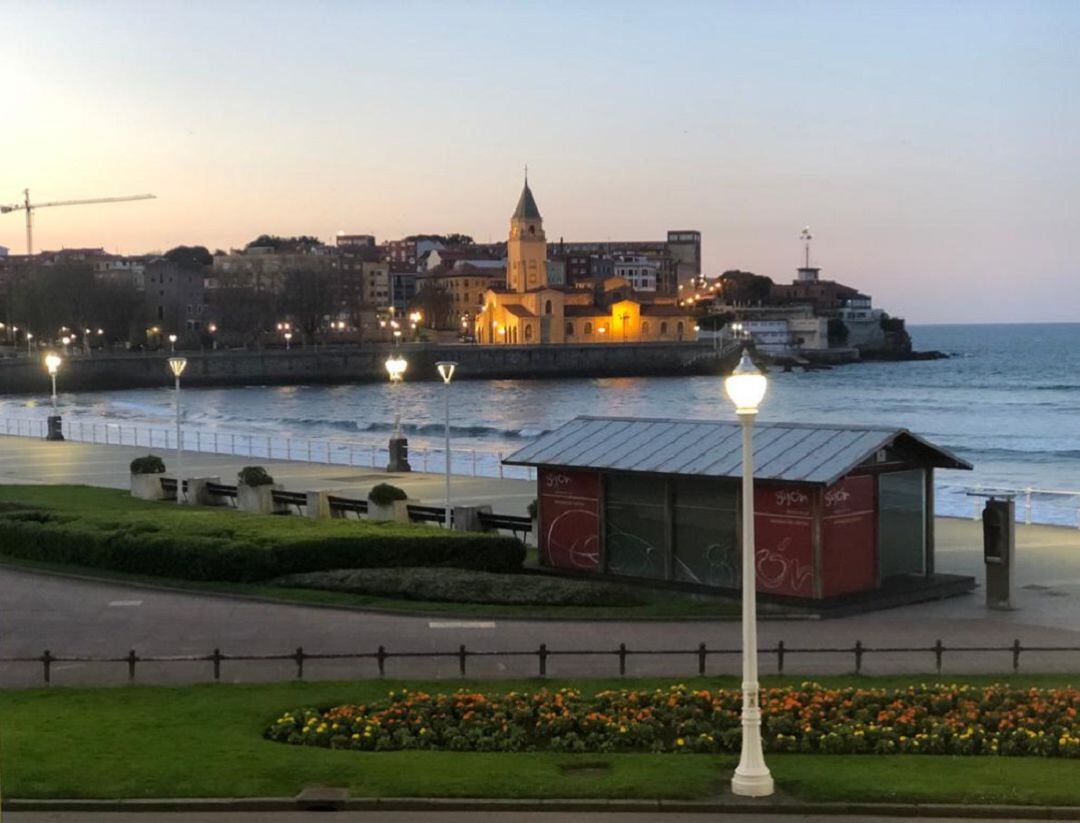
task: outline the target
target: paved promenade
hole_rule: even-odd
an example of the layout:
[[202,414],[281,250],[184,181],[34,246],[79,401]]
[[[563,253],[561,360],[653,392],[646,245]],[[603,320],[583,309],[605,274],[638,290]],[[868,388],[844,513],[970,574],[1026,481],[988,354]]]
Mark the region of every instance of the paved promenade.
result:
[[[0,569],[0,656],[38,655],[46,648],[56,655],[120,656],[132,649],[143,655],[206,655],[216,647],[233,654],[287,653],[302,645],[307,652],[373,652],[381,644],[391,651],[448,652],[465,643],[471,651],[534,650],[542,642],[554,650],[615,649],[622,641],[631,649],[694,649],[702,641],[712,648],[739,648],[741,627],[734,621],[632,622],[488,620],[462,621],[255,602],[67,579]],[[765,621],[759,630],[762,648],[783,640],[788,647],[850,647],[859,639],[868,647],[930,646],[939,638],[948,646],[1007,646],[1017,637],[1025,645],[1080,646],[1080,530],[1055,527],[1020,527],[1014,611],[987,611],[982,593],[840,619]],[[77,444],[49,444],[9,438],[0,440],[0,482],[86,482],[120,487],[126,483],[126,462],[138,450]],[[938,523],[938,570],[983,576],[979,525],[969,520],[941,519]],[[494,499],[497,511],[521,511],[533,495],[525,482],[462,479],[457,487],[472,500]],[[126,683],[126,665],[74,662],[53,666],[54,684]],[[932,653],[867,653],[862,668],[868,674],[933,672]],[[274,462],[270,470],[292,488],[312,488],[323,479],[342,487],[345,468]],[[945,653],[944,673],[1009,672],[1012,657],[1008,652]],[[548,662],[548,676],[614,676],[618,671],[615,657],[552,657]],[[139,664],[138,682],[182,682],[210,679],[209,663]],[[388,677],[459,677],[456,658],[388,660]],[[479,677],[535,676],[536,657],[471,658],[468,675]],[[697,670],[695,656],[629,658],[627,675],[689,676]],[[224,663],[222,680],[253,681],[293,677],[295,665],[285,662]],[[851,653],[816,656],[789,654],[784,668],[791,673],[843,673],[853,669]],[[308,661],[305,678],[376,677],[375,662],[363,661]],[[1021,671],[1080,671],[1080,653],[1024,652]],[[0,686],[40,684],[41,664],[11,664],[0,669]],[[438,476],[412,475],[401,480],[419,498],[438,503],[441,492]],[[220,458],[197,459],[196,469],[228,476],[241,463]],[[738,655],[709,658],[708,672],[737,674]],[[767,655],[760,666],[765,674],[775,671],[774,658]],[[354,486],[365,492],[373,479]]]

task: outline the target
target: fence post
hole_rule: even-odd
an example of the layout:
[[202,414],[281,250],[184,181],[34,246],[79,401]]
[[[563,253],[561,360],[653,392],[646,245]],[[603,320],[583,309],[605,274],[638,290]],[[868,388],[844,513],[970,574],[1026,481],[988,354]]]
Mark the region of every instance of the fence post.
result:
[[854,647],[855,665],[855,673],[860,675],[861,671],[863,652],[863,648],[861,640],[857,640]]
[[548,651],[545,643],[541,643],[538,650],[539,670],[539,676],[546,676],[547,670],[547,663]]
[[626,659],[627,651],[625,643],[620,643],[618,652],[619,662],[619,675],[625,675],[626,671]]
[[297,647],[294,657],[297,665],[297,679],[303,680],[303,667],[305,655],[302,647]]
[[941,673],[942,665],[942,657],[944,649],[941,639],[937,639],[934,648],[936,663],[936,670],[939,675]]
[[1025,490],[1025,525],[1031,525],[1032,521],[1032,488],[1028,486]]
[[1020,641],[1017,637],[1013,642],[1012,651],[1012,665],[1014,673],[1018,672],[1019,662],[1021,650],[1021,645]]
[[215,682],[220,680],[220,666],[222,658],[221,652],[219,648],[215,648],[211,657],[213,664],[213,674]]
[[376,655],[379,675],[381,677],[385,676],[385,662],[387,655],[387,653],[384,646],[380,645],[378,648]]
[[777,656],[778,674],[783,674],[784,668],[784,661],[785,649],[783,640],[779,640],[777,646]]
[[499,479],[504,479],[503,454],[501,451],[497,452],[498,466],[498,475]]
[[706,642],[700,642],[697,651],[698,663],[698,674],[703,676],[705,674],[706,658]]
[[311,441],[310,436],[307,440],[307,462],[311,462]]
[[472,475],[474,478],[477,474],[477,454],[475,449],[471,450],[472,462]]
[[458,654],[459,658],[459,667],[461,676],[465,676],[466,672],[466,665],[467,653],[465,644],[460,645]]
[[135,678],[135,666],[138,659],[135,650],[131,648],[127,656],[128,669],[129,681],[133,681]]
[[43,665],[43,672],[44,682],[48,685],[51,681],[51,665],[53,658],[49,649],[45,649],[41,658]]

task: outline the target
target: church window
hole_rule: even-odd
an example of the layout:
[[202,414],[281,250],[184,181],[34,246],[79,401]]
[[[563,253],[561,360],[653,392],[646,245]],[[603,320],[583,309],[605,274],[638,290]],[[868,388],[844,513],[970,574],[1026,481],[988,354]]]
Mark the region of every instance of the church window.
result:
[[532,331],[532,324],[527,324],[524,328],[524,338],[526,342],[531,341],[533,336]]
[[648,322],[643,322],[641,326],[641,331],[643,336],[647,336],[650,332],[650,326]]
[[660,334],[665,336],[668,332],[668,326],[666,321],[662,321],[660,327]]
[[565,325],[565,335],[568,337],[572,337],[574,334],[574,328],[573,323],[567,322]]
[[535,233],[535,226],[531,225],[530,225],[528,229],[530,235],[534,235]]
[[684,324],[680,321],[677,325],[677,336],[681,339],[684,333]]
[[587,321],[584,325],[584,334],[587,336],[592,334],[592,323]]
[[547,300],[545,304],[545,314],[550,315],[552,314],[552,300]]

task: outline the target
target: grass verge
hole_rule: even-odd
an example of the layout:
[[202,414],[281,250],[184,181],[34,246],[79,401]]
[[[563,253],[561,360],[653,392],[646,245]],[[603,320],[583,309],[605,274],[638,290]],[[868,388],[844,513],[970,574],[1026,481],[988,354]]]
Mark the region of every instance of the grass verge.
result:
[[[308,785],[344,785],[356,796],[699,798],[714,797],[731,774],[735,758],[717,755],[568,755],[547,753],[495,754],[416,751],[365,753],[290,746],[263,740],[262,731],[282,710],[302,705],[326,706],[349,701],[369,701],[398,688],[504,690],[570,686],[593,691],[609,688],[653,688],[671,683],[666,680],[583,680],[579,681],[435,682],[380,681],[74,689],[40,689],[0,692],[0,731],[3,735],[3,777],[6,796],[17,798],[90,798],[291,796]],[[780,791],[805,800],[1055,804],[1080,805],[1075,761],[1035,758],[802,755],[772,755],[769,760]],[[904,686],[913,678],[833,678],[817,678],[826,685]],[[1054,675],[1028,675],[1010,680],[1016,686],[1064,685],[1077,679]],[[733,677],[687,681],[687,685],[738,686]],[[987,676],[948,680],[977,684],[1003,680]],[[765,678],[768,684],[793,683],[792,678]]]

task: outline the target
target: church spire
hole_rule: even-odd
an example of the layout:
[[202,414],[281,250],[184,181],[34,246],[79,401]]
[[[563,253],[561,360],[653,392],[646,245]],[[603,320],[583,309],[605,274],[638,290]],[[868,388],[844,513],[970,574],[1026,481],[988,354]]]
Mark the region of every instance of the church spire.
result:
[[541,216],[534,198],[528,184],[527,175],[527,165],[526,168],[524,186],[515,210],[512,217],[516,219],[539,220]]

